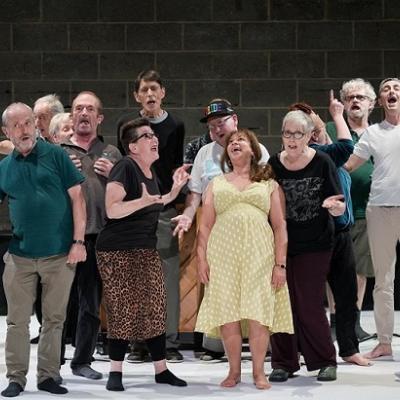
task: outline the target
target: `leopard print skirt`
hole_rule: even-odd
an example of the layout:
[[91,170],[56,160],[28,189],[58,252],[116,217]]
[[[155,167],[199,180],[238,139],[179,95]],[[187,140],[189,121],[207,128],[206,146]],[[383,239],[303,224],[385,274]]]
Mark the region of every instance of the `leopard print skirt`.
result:
[[166,295],[161,260],[156,249],[133,249],[131,250],[109,251],[97,251],[98,268],[103,282],[103,293],[107,315],[108,337],[113,339],[136,340],[143,340],[158,336],[165,333],[166,309]]

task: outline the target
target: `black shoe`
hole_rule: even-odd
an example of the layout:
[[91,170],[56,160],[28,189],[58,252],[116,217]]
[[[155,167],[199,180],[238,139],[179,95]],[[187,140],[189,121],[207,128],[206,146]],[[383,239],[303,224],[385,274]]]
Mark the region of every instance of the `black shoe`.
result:
[[178,363],[183,362],[183,356],[177,349],[173,348],[169,349],[166,349],[166,361],[169,362],[174,363]]
[[288,380],[288,378],[293,376],[293,373],[289,373],[289,372],[283,369],[273,369],[271,373],[268,378],[269,381],[272,382],[284,382]]
[[182,387],[187,386],[187,382],[175,376],[172,372],[167,369],[167,370],[155,375],[155,379],[156,383],[163,384],[169,384],[169,385]]
[[127,358],[127,361],[131,363],[139,363],[150,362],[151,360],[151,358],[147,350],[145,349],[137,349],[139,350],[135,350],[130,353]]
[[64,387],[63,387],[56,383],[54,379],[52,378],[48,378],[42,382],[37,385],[37,389],[45,391],[54,394],[64,394],[68,393],[68,390]]
[[106,385],[106,389],[110,391],[123,391],[125,390],[122,383],[122,372],[112,371],[109,374],[108,380]]
[[334,366],[329,366],[321,368],[318,374],[317,379],[319,381],[323,381],[327,382],[328,381],[333,381],[337,379],[337,376],[336,371],[338,369]]
[[200,355],[200,360],[206,362],[212,363],[213,362],[220,362],[225,353],[221,352],[217,352],[209,350],[206,350],[204,354],[201,357]]
[[6,389],[4,389],[1,393],[2,396],[5,397],[15,397],[19,395],[20,393],[24,391],[24,390],[21,385],[16,382],[10,382]]
[[93,369],[90,365],[85,364],[79,366],[75,368],[71,368],[72,370],[73,375],[80,376],[89,379],[95,380],[102,379],[103,375],[99,372]]
[[30,340],[30,343],[33,344],[38,344],[39,342],[40,335],[39,335],[35,337]]

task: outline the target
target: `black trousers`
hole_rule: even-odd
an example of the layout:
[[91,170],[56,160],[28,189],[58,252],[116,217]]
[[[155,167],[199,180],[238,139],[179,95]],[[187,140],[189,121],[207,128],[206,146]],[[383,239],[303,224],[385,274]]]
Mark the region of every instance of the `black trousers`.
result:
[[[75,340],[75,350],[73,358],[71,362],[71,369],[76,368],[82,365],[91,363],[96,344],[100,324],[99,311],[101,300],[102,287],[101,280],[98,270],[95,251],[96,235],[86,235],[85,238],[87,257],[86,261],[77,264],[77,266],[74,285],[76,284],[79,307]],[[73,317],[68,314],[66,318]],[[70,297],[70,302],[74,301]]]
[[271,363],[273,369],[283,369],[289,372],[294,372],[300,369],[298,353],[302,353],[306,362],[307,370],[312,371],[328,366],[336,366],[336,351],[331,338],[329,325],[324,306],[324,300],[326,288],[326,282],[330,264],[331,251],[322,251],[318,252],[301,254],[287,257],[287,279],[292,309],[295,334],[291,335],[286,333],[276,333],[271,336],[272,358]]
[[340,357],[348,357],[359,352],[359,343],[355,331],[355,327],[357,315],[357,280],[355,267],[356,265],[352,241],[349,231],[344,231],[335,233],[333,250],[328,277],[328,282],[332,290],[335,302],[336,316],[336,333],[339,350]]

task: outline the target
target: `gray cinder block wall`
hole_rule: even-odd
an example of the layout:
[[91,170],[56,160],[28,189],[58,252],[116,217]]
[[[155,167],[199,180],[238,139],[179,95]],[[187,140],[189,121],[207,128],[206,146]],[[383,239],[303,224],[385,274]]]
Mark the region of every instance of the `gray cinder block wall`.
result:
[[[37,97],[54,92],[59,94],[64,104],[69,105],[75,94],[82,90],[93,90],[101,97],[105,107],[105,120],[101,130],[107,141],[115,143],[115,124],[120,115],[136,106],[131,96],[133,79],[144,68],[154,67],[160,71],[167,88],[166,107],[183,119],[187,127],[187,141],[205,131],[198,121],[208,100],[216,96],[230,99],[238,111],[241,125],[253,128],[272,153],[278,149],[281,118],[290,103],[303,100],[316,107],[323,118],[327,118],[328,89],[334,88],[337,93],[343,81],[353,77],[364,77],[376,85],[385,76],[400,76],[400,1],[394,0],[120,0],[0,0],[0,109],[13,101],[22,101],[32,104]],[[382,113],[377,109],[372,118],[379,119]]]

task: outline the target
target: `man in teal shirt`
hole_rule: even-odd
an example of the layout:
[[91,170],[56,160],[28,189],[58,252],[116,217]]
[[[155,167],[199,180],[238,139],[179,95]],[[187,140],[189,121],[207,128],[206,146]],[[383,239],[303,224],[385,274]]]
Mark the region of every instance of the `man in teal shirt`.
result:
[[75,264],[87,258],[83,240],[86,221],[86,210],[80,184],[84,179],[62,148],[36,139],[33,111],[30,107],[22,103],[14,103],[7,107],[2,116],[3,131],[14,145],[14,151],[0,162],[0,202],[7,196],[12,226],[12,236],[8,252],[5,256],[4,287],[8,305],[7,326],[7,334],[5,348],[7,370],[8,386],[1,394],[6,397],[16,397],[24,390],[29,363],[29,324],[36,293],[37,281],[40,276],[43,286],[42,299],[43,321],[38,348],[37,377],[38,389],[57,394],[63,394],[68,392],[66,388],[60,386],[58,382],[60,363],[61,337],[69,294],[75,271]]

